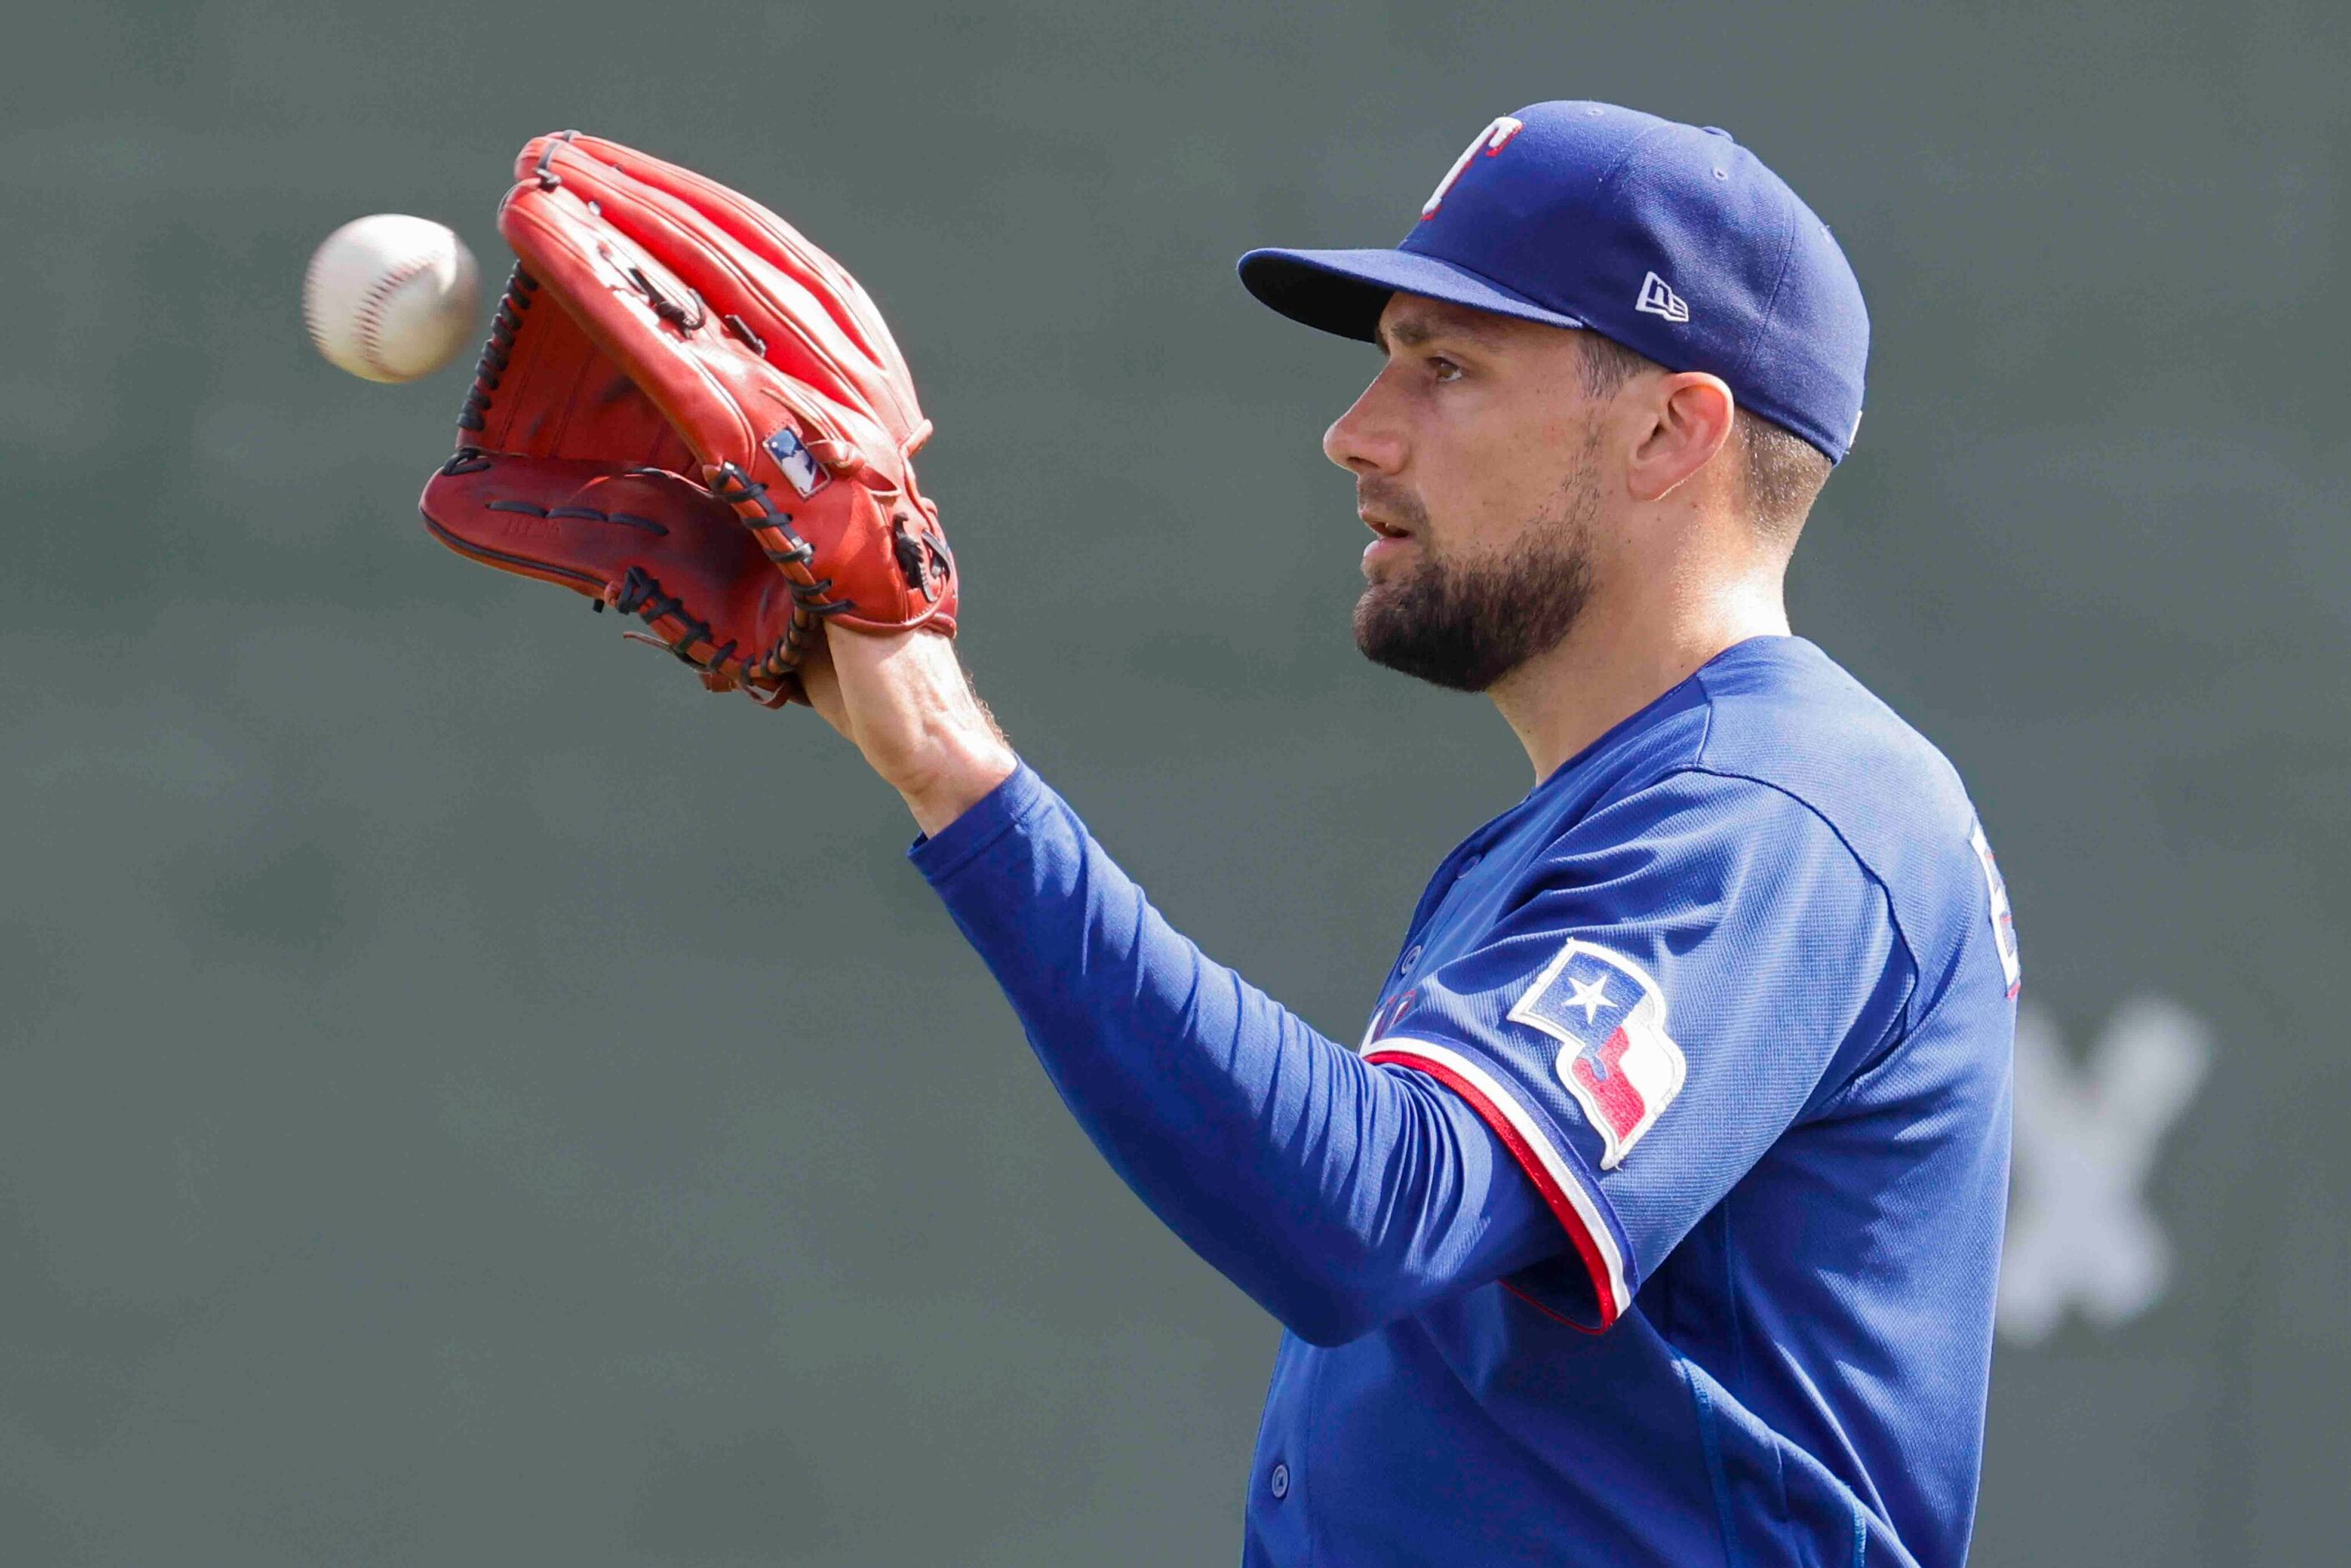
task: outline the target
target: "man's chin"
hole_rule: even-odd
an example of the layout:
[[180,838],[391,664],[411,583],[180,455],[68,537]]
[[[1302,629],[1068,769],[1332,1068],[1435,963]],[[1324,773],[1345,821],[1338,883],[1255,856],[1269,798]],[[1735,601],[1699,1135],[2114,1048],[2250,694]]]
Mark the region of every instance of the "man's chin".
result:
[[1374,662],[1388,665],[1395,651],[1411,646],[1420,639],[1418,623],[1426,615],[1426,602],[1416,603],[1406,584],[1391,580],[1369,582],[1357,599],[1352,616],[1352,628],[1358,650]]
[[1483,691],[1501,673],[1476,644],[1475,635],[1465,628],[1442,626],[1429,613],[1431,607],[1394,585],[1373,585],[1359,598],[1353,619],[1353,632],[1358,651],[1373,664],[1449,690],[1471,692]]
[[1588,588],[1588,569],[1572,557],[1551,574],[1447,574],[1428,566],[1368,583],[1354,606],[1352,628],[1358,651],[1374,663],[1447,690],[1482,693],[1533,656],[1562,641],[1578,616]]
[[1356,623],[1360,626],[1367,616],[1391,612],[1404,596],[1403,585],[1394,577],[1368,578],[1355,603],[1353,613]]

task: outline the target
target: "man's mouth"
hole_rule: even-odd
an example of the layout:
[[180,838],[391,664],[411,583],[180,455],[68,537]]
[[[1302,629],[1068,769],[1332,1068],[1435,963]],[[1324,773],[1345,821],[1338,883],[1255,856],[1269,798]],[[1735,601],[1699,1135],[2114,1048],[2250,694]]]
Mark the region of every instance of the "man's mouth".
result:
[[1419,549],[1418,542],[1409,528],[1379,513],[1359,511],[1359,515],[1376,537],[1364,549],[1362,566],[1367,579],[1382,575],[1401,559]]

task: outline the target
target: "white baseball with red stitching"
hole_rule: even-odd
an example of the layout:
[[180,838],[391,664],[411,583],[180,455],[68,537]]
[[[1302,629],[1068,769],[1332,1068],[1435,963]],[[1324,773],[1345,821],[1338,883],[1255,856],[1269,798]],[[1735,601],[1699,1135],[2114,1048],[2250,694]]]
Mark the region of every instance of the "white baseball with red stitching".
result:
[[475,336],[480,275],[474,256],[451,229],[427,219],[381,213],[352,221],[336,231],[315,251],[306,273],[304,293],[305,319],[311,340],[327,361],[357,376],[381,382],[412,382],[443,367]]

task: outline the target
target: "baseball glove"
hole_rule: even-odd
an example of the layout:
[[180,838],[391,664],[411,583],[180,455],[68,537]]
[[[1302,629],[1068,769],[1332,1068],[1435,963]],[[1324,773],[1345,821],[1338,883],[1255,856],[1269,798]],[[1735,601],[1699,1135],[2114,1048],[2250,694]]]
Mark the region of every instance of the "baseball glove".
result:
[[518,257],[459,421],[458,450],[428,481],[420,503],[429,530],[451,549],[487,565],[566,586],[643,622],[714,691],[743,689],[773,706],[799,695],[793,673],[830,622],[869,633],[924,627],[953,635],[958,597],[956,568],[932,504],[918,490],[910,457],[929,434],[904,360],[867,294],[845,270],[766,208],[705,178],[614,143],[568,131],[527,144],[497,222]]

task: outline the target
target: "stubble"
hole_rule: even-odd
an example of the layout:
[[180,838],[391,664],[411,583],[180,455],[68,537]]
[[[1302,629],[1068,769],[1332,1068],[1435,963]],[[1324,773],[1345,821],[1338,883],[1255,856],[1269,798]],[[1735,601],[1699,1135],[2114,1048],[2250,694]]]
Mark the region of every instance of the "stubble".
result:
[[[1519,666],[1562,643],[1591,599],[1593,580],[1591,532],[1600,504],[1592,443],[1575,464],[1551,502],[1509,549],[1488,557],[1442,558],[1429,552],[1424,530],[1422,561],[1406,575],[1368,585],[1353,612],[1357,648],[1373,662],[1449,690],[1482,693]],[[1426,514],[1410,497],[1385,500],[1407,527],[1426,528]]]

